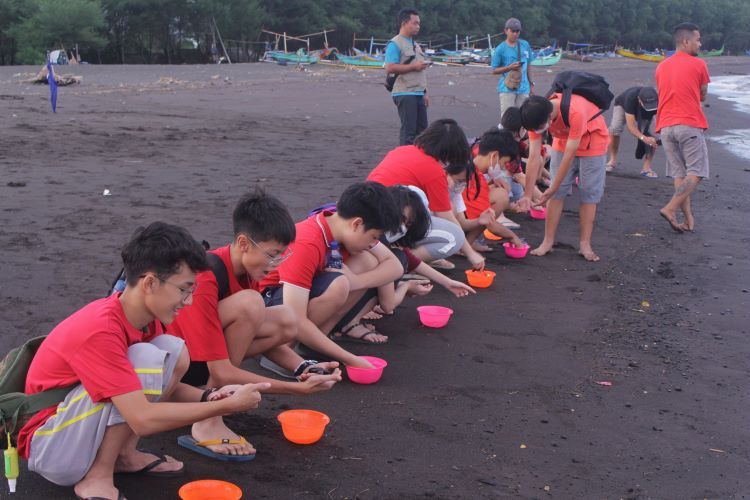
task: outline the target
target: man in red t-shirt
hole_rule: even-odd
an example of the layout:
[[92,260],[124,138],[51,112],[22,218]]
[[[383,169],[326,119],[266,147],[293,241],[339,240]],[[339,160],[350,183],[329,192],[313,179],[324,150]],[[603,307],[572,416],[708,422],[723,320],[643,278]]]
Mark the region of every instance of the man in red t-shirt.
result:
[[136,449],[139,437],[178,428],[208,418],[257,408],[261,397],[259,391],[267,389],[268,384],[233,385],[206,392],[179,382],[190,364],[183,340],[162,333],[162,324],[170,324],[193,299],[196,272],[208,268],[204,249],[182,228],[157,222],[137,233],[123,249],[122,256],[127,279],[125,290],[89,304],[56,326],[39,347],[27,373],[25,393],[34,394],[56,388],[71,387],[70,392],[60,404],[39,412],[21,429],[18,439],[19,454],[28,460],[28,469],[59,485],[73,486],[78,498],[119,498],[120,494],[113,482],[113,473],[133,473],[153,476],[172,477],[183,473],[183,464],[167,456],[160,456]]
[[[285,304],[295,312],[298,318],[298,340],[306,346],[348,366],[373,367],[368,361],[345,350],[326,335],[330,332],[339,333],[338,340],[355,340],[367,343],[385,343],[388,338],[361,325],[356,320],[368,311],[362,309],[354,310],[367,291],[392,282],[403,276],[403,267],[394,254],[378,241],[384,231],[398,231],[401,223],[401,215],[391,195],[383,185],[375,182],[364,182],[351,185],[343,192],[336,205],[336,212],[322,210],[296,224],[296,239],[290,246],[290,256],[260,283],[267,305]],[[340,257],[333,255],[335,247]],[[348,324],[354,327],[338,329]]]
[[539,200],[539,206],[547,202],[544,240],[537,248],[531,251],[532,255],[543,256],[550,252],[554,246],[556,231],[561,217],[565,197],[571,194],[575,178],[579,178],[580,207],[579,212],[580,224],[579,253],[588,261],[598,261],[599,257],[592,249],[591,242],[597,206],[603,195],[606,175],[605,162],[609,139],[606,123],[597,106],[579,95],[571,95],[567,125],[561,112],[561,94],[555,93],[549,99],[539,96],[533,96],[526,100],[520,109],[523,125],[529,132],[529,159],[527,166],[525,196],[517,203],[520,209],[527,210],[531,207],[533,190],[541,163],[542,136],[548,130],[553,139],[550,167],[553,179],[552,183]]
[[[673,33],[676,49],[674,55],[661,62],[656,70],[656,80],[659,96],[657,114],[656,131],[660,133],[667,161],[667,175],[674,179],[674,194],[669,202],[659,212],[676,232],[694,231],[694,219],[691,209],[691,195],[701,180],[709,176],[708,152],[705,139],[705,131],[708,127],[701,105],[705,99],[710,78],[705,61],[697,57],[701,47],[699,27],[691,23],[682,23],[674,28]],[[684,223],[677,221],[677,210],[683,211]]]
[[[266,307],[259,291],[259,281],[291,254],[285,250],[295,236],[294,222],[282,202],[259,189],[242,197],[233,212],[234,239],[232,243],[209,252],[208,257],[211,269],[198,274],[196,278],[197,290],[193,296],[193,303],[168,328],[168,332],[185,340],[191,361],[190,368],[182,381],[194,386],[216,387],[230,384],[267,382],[271,385],[266,392],[280,394],[307,394],[328,390],[341,378],[337,363],[319,363],[303,359],[288,346],[297,339],[297,318],[290,308],[284,305]],[[251,455],[256,452],[249,443],[231,444],[241,438],[225,425],[221,416],[193,424],[191,435],[179,436],[178,444],[207,456],[222,460],[230,456]],[[241,368],[242,361],[261,354],[291,375],[293,382],[267,378]],[[318,367],[311,373],[312,366]]]

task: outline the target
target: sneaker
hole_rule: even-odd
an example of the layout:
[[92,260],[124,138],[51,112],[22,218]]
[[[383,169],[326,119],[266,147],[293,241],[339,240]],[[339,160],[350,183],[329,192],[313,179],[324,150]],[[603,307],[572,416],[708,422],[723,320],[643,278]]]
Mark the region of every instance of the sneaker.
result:
[[279,376],[287,379],[296,380],[296,378],[291,371],[277,364],[271,360],[264,356],[261,356],[259,364],[263,368],[270,371]]

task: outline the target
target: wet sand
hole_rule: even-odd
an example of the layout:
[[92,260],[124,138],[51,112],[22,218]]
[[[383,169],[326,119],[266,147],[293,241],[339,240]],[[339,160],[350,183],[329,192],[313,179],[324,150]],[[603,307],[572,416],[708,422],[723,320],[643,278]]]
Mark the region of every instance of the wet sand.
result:
[[[748,195],[750,168],[720,145],[710,141],[711,178],[702,183],[693,199],[698,228],[694,234],[674,234],[657,212],[673,191],[668,179],[641,179],[632,137],[624,137],[617,172],[609,176],[593,240],[602,262],[589,264],[577,255],[577,195],[567,201],[554,254],[510,261],[497,249],[487,263],[498,275],[493,286],[461,301],[438,289],[425,299],[411,300],[377,326],[392,338],[388,346],[355,346],[352,351],[384,357],[390,363],[381,382],[369,387],[342,382],[329,393],[305,398],[267,396],[259,410],[227,420],[260,450],[254,463],[234,465],[216,463],[177,447],[176,439],[185,429],[146,439],[142,446],[185,460],[187,473],[182,479],[117,478],[116,483],[129,498],[176,498],[181,483],[200,478],[226,479],[241,486],[249,498],[742,498],[750,493],[748,430],[748,342]],[[60,320],[105,292],[119,268],[119,249],[136,227],[158,219],[187,226],[196,237],[220,246],[231,238],[231,210],[240,195],[259,183],[286,202],[297,219],[314,206],[336,198],[346,185],[362,179],[397,142],[399,119],[382,84],[382,72],[313,67],[307,72],[270,64],[222,66],[78,66],[61,70],[84,76],[80,86],[60,88],[58,114],[50,113],[46,87],[18,83],[33,67],[0,67],[0,304],[1,352],[48,331]],[[430,118],[455,117],[473,137],[498,122],[496,80],[485,69],[430,68]],[[333,419],[322,442],[306,448],[285,442],[274,417],[285,408],[311,408],[326,412]],[[654,64],[618,59],[585,64],[564,60],[554,71],[577,68],[606,75],[615,92],[653,82]],[[713,136],[744,126],[748,118],[709,94],[706,112]],[[73,498],[72,490],[52,485],[23,470],[15,498]],[[448,305],[457,310],[446,329],[421,328],[414,307],[424,303]],[[747,58],[722,57],[708,62],[713,75],[747,73]],[[544,224],[520,215],[521,234],[533,244],[540,243]],[[554,74],[538,67],[534,77],[540,90],[546,90]],[[659,151],[653,167],[664,176],[664,155]],[[457,258],[458,268],[450,274],[460,280],[467,263]]]

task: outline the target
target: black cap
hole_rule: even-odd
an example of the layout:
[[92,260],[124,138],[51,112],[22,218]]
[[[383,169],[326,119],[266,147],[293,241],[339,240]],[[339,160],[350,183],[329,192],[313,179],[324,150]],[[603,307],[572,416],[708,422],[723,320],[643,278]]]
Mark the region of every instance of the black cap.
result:
[[646,111],[650,112],[652,111],[656,111],[658,106],[658,94],[656,90],[652,87],[644,87],[639,90],[638,96],[641,103],[641,107]]

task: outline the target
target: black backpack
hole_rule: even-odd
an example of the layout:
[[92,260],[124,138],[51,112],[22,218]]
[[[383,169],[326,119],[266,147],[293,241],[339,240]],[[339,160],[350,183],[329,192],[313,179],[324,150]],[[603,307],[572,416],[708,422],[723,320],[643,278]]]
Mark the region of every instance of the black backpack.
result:
[[[213,272],[217,281],[219,290],[218,297],[219,301],[225,298],[229,293],[229,280],[227,268],[221,258],[214,254],[206,252],[206,255],[210,270]],[[124,290],[126,282],[126,277],[123,267],[115,279],[112,283],[108,292],[107,296],[119,291],[120,292]],[[203,239],[202,244],[206,250],[210,250],[210,244]]]
[[571,94],[579,95],[600,108],[600,112],[593,116],[589,121],[593,120],[605,112],[609,108],[614,97],[613,93],[609,89],[609,84],[602,76],[585,72],[577,71],[565,71],[558,74],[555,78],[547,95],[548,98],[555,93],[562,93],[562,98],[560,108],[564,124],[569,127],[569,113]]

